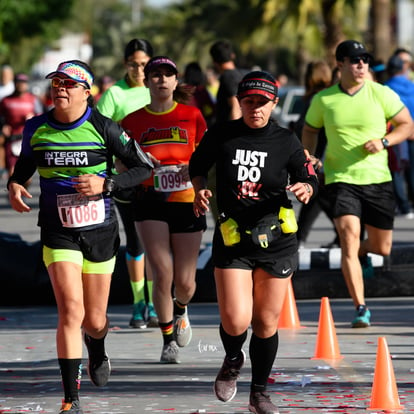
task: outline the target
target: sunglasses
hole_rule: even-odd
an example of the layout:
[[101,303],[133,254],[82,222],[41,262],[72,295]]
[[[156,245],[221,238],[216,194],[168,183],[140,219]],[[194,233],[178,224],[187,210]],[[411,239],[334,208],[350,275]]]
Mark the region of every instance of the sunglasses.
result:
[[51,86],[54,88],[60,88],[62,87],[66,89],[77,88],[83,85],[78,82],[74,80],[70,79],[53,78],[51,81]]
[[365,55],[360,56],[350,57],[349,60],[351,64],[359,64],[361,60],[365,64],[369,63],[369,56]]

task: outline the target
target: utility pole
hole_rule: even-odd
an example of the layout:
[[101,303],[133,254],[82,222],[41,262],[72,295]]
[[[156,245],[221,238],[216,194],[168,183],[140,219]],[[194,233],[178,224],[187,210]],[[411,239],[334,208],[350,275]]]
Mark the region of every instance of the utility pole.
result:
[[397,37],[396,41],[398,47],[402,47],[414,52],[414,2],[411,0],[397,0],[396,6],[397,20],[396,18],[397,24],[396,33]]
[[144,5],[145,0],[131,0],[131,22],[133,26],[134,27],[139,25],[141,21],[142,9]]

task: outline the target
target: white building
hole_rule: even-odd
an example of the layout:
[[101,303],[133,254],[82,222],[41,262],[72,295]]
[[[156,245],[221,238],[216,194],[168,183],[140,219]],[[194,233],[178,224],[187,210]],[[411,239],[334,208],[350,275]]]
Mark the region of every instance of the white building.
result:
[[39,62],[33,66],[32,73],[34,78],[42,79],[49,73],[55,70],[59,63],[66,60],[78,59],[83,61],[89,63],[92,57],[92,46],[89,42],[86,35],[82,34],[69,33],[65,35],[57,41],[56,47],[52,49],[47,50]]
[[397,46],[402,47],[414,52],[414,2],[411,0],[398,0],[396,9],[397,14],[396,18],[397,24]]

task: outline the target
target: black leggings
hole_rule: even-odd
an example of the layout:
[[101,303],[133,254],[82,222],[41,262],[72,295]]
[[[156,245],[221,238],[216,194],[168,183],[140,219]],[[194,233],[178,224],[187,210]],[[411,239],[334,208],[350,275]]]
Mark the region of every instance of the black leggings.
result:
[[135,214],[136,204],[132,202],[120,202],[115,199],[115,202],[122,221],[126,238],[126,250],[129,255],[133,257],[137,257],[144,253],[144,249],[142,244],[137,233],[135,225]]

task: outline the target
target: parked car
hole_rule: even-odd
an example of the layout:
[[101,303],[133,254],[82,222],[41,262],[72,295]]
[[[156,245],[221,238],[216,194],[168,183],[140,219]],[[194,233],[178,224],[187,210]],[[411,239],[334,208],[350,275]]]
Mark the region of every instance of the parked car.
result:
[[286,128],[290,128],[292,124],[298,120],[302,111],[303,107],[303,97],[305,92],[305,88],[301,86],[291,86],[282,88],[279,97],[279,101],[277,105],[272,114],[273,118],[277,121],[279,125]]

